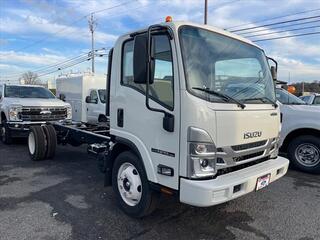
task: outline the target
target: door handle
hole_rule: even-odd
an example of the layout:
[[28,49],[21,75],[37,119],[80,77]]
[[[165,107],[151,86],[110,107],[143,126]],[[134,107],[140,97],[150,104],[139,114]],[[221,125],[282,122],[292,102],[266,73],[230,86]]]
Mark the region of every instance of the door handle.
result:
[[119,127],[123,127],[124,119],[124,113],[123,109],[117,109],[117,126]]

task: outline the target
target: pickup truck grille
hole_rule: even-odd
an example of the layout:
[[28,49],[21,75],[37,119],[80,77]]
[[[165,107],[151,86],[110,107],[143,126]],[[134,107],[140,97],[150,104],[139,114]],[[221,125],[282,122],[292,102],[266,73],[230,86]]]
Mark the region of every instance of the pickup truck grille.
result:
[[20,114],[20,119],[23,121],[51,121],[62,120],[66,118],[67,116],[67,109],[63,107],[36,107],[24,107],[23,109],[22,107],[22,111]]

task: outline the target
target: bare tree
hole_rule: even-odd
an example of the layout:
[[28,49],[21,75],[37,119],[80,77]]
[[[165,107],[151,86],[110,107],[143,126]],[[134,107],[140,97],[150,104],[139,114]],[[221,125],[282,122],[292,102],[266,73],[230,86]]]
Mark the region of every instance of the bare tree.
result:
[[29,71],[24,73],[23,73],[20,79],[21,82],[21,80],[25,83],[23,84],[35,85],[40,84],[40,80],[37,73],[36,73]]

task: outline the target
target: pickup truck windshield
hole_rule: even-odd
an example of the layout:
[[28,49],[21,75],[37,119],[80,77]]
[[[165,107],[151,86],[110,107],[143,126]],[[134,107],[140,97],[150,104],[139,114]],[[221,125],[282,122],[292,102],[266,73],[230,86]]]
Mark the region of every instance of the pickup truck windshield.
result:
[[106,103],[106,90],[100,89],[98,91],[100,99],[100,100],[102,103]]
[[276,96],[277,100],[283,104],[288,105],[306,105],[306,103],[302,100],[294,95],[283,89],[276,89]]
[[214,102],[223,102],[223,100],[217,96],[208,93],[199,89],[201,88],[221,93],[245,103],[266,103],[265,98],[275,102],[274,85],[266,58],[262,50],[254,46],[232,38],[207,30],[191,26],[182,26],[180,29],[180,39],[184,64],[187,88],[190,93],[206,100]]
[[37,98],[52,99],[56,97],[48,90],[44,88],[40,87],[36,87],[16,86],[6,86],[5,89],[4,95],[5,97],[16,98]]

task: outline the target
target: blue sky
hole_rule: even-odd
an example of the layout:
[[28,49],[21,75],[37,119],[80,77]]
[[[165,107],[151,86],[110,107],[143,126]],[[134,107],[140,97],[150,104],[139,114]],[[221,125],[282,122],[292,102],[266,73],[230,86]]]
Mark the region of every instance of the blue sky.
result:
[[[37,69],[63,61],[89,51],[91,42],[86,15],[94,11],[100,11],[95,14],[98,22],[96,33],[96,48],[111,47],[118,36],[127,32],[155,23],[163,21],[168,14],[175,20],[187,20],[199,23],[203,21],[203,0],[83,0],[0,0],[0,80],[7,79],[17,79],[24,71]],[[209,4],[208,19],[208,24],[222,28],[228,28],[239,25],[253,23],[245,27],[257,26],[263,24],[293,19],[320,15],[320,0],[208,0]],[[302,37],[282,39],[271,41],[260,42],[257,44],[264,48],[267,54],[278,60],[279,64],[279,79],[287,81],[290,74],[291,82],[320,80],[320,34]],[[90,61],[40,78],[44,80],[52,79],[59,74],[74,71],[87,71],[90,67]],[[102,74],[106,72],[107,58],[97,58],[96,72]],[[312,9],[319,10],[307,13],[260,23],[254,22],[281,16],[306,11]],[[320,27],[299,31],[295,34],[309,32],[320,32]],[[290,35],[287,31],[277,34],[263,36],[265,38]],[[320,22],[316,22],[305,26],[320,26]],[[266,27],[262,33],[269,33],[271,29]]]

